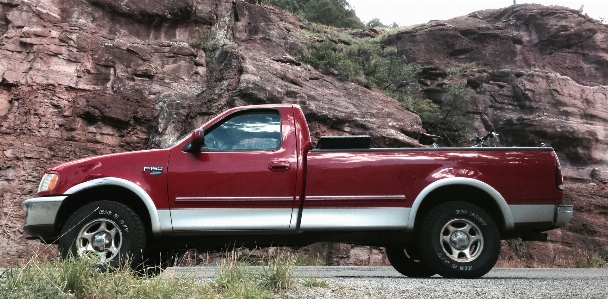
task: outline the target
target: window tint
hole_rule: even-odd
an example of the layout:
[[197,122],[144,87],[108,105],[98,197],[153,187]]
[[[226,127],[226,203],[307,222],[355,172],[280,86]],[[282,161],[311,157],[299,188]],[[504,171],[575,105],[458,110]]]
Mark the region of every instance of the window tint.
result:
[[246,150],[273,150],[279,147],[281,143],[281,135],[280,116],[278,111],[249,111],[237,114],[224,121],[218,125],[214,126],[210,131],[205,134],[205,151],[230,151],[235,150],[239,151]]

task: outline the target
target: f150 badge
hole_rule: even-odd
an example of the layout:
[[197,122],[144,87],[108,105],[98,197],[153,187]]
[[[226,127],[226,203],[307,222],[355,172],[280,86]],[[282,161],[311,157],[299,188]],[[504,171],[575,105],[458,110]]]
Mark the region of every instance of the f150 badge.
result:
[[161,175],[163,170],[163,167],[157,166],[146,166],[142,168],[144,172],[149,171],[150,173],[150,175]]

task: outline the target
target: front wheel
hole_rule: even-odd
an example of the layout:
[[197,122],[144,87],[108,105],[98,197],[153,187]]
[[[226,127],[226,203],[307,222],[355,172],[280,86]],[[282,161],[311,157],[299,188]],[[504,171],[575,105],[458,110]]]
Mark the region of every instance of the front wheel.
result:
[[142,255],[145,245],[145,232],[142,221],[132,209],[120,203],[109,201],[96,201],[88,204],[80,208],[69,217],[61,231],[61,236],[58,242],[59,249],[63,258],[71,256],[79,258],[85,257],[93,259],[103,271],[118,267],[123,263],[128,262],[127,266],[134,267],[141,263]]
[[499,232],[493,220],[484,210],[477,206],[466,202],[459,202],[455,201],[442,204],[434,208],[423,218],[419,236],[419,246],[423,261],[440,275],[447,278],[478,278],[490,271],[497,261],[500,251],[500,237]]

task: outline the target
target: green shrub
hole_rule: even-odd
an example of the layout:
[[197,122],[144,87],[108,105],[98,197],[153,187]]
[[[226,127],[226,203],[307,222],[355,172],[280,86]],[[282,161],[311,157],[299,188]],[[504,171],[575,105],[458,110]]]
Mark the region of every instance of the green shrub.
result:
[[303,18],[309,21],[326,25],[343,28],[363,29],[365,26],[361,20],[356,15],[355,11],[346,0],[263,0],[264,3],[271,4],[285,9],[293,14]]
[[307,52],[300,54],[302,60],[316,68],[323,73],[334,75],[342,80],[353,81],[369,88],[377,87],[387,92],[394,93],[407,93],[407,86],[415,84],[418,68],[409,66],[406,58],[398,53],[396,47],[386,47],[376,42],[372,42],[368,39],[354,41],[351,45],[339,45],[330,41],[319,43],[309,43]]
[[[388,95],[396,99],[407,109],[418,114],[422,121],[424,129],[431,133],[444,137],[443,144],[447,146],[470,146],[471,142],[467,136],[467,128],[472,125],[472,120],[466,113],[466,107],[476,92],[464,85],[445,85],[443,94],[440,100],[433,101],[422,97],[418,80],[419,68],[408,64],[406,57],[400,54],[396,47],[386,46],[381,43],[381,37],[372,39],[361,39],[349,41],[350,44],[340,44],[330,41],[325,41],[320,43],[309,42],[305,51],[299,53],[301,60],[313,66],[323,73],[335,76],[341,80],[355,82],[369,89],[378,88]],[[478,66],[475,62],[467,65],[451,68],[448,73],[455,74]]]
[[467,71],[476,68],[480,67],[480,64],[476,63],[478,62],[473,62],[463,65],[459,65],[450,67],[447,71],[448,76],[451,76],[466,72]]
[[209,28],[205,27],[197,28],[198,39],[188,41],[188,44],[192,47],[201,49],[206,52],[213,52],[217,50],[221,46],[220,42],[217,37],[217,32],[211,27]]

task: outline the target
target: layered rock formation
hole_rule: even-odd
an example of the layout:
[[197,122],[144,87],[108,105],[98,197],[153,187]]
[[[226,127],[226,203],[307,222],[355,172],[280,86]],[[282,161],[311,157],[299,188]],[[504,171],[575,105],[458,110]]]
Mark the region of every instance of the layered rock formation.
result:
[[[608,169],[608,146],[606,126],[608,119],[608,26],[588,17],[579,11],[559,7],[536,5],[515,5],[503,9],[480,11],[446,21],[436,21],[395,34],[384,40],[385,44],[394,46],[412,62],[423,68],[420,79],[424,95],[440,104],[445,84],[463,84],[475,90],[476,94],[467,108],[467,113],[476,120],[470,133],[480,136],[494,127],[500,134],[500,142],[505,146],[537,146],[542,143],[554,147],[560,159],[566,182],[566,200],[575,205],[575,215],[572,223],[563,229],[550,232],[549,243],[530,243],[525,258],[527,266],[544,265],[573,265],[583,257],[608,249],[608,203],[606,188]],[[503,246],[503,253],[513,251]]]
[[[602,128],[608,119],[608,30],[607,26],[575,10],[537,5],[517,5],[498,10],[478,11],[465,16],[445,21],[437,21],[395,34],[384,41],[387,45],[393,45],[413,63],[424,67],[421,81],[425,86],[422,92],[430,98],[439,102],[443,84],[464,84],[475,90],[477,94],[467,111],[478,118],[478,131],[487,130],[494,125],[501,132],[504,145],[532,146],[542,143],[555,147],[564,165],[605,165],[608,161],[606,135]],[[590,169],[575,175],[586,180],[590,178]],[[464,66],[464,70],[457,74],[453,71]]]
[[[309,120],[314,139],[327,134],[371,134],[374,146],[418,146],[415,139],[422,130],[420,117],[403,109],[397,101],[381,93],[322,74],[289,54],[304,48],[314,27],[310,24],[277,8],[241,1],[175,1],[159,0],[141,1],[89,0],[2,0],[0,6],[0,218],[2,236],[0,266],[4,266],[29,253],[37,241],[26,241],[22,229],[23,216],[20,205],[24,199],[34,196],[42,171],[53,164],[87,156],[165,146],[226,108],[244,104],[285,103],[300,104]],[[496,127],[505,145],[536,145],[542,142],[555,147],[564,165],[564,171],[581,192],[566,193],[569,200],[577,200],[577,217],[571,226],[551,233],[552,243],[533,245],[545,250],[551,246],[556,260],[573,252],[585,238],[591,240],[583,248],[595,250],[607,245],[606,227],[592,220],[607,210],[604,196],[606,149],[603,127],[606,121],[607,49],[607,27],[568,9],[518,5],[506,9],[480,12],[443,22],[434,22],[404,31],[387,38],[384,43],[395,46],[413,63],[423,67],[420,79],[425,95],[439,102],[444,84],[461,83],[476,89],[476,96],[467,111],[478,120],[472,133]],[[338,245],[330,259],[337,264],[386,263],[380,249]],[[449,68],[477,61],[478,66],[453,75]],[[543,253],[529,257],[545,264],[560,263],[542,260]]]
[[304,37],[292,33],[311,25],[282,11],[240,1],[173,1],[157,0],[145,2],[101,0],[7,0],[0,2],[0,216],[2,225],[1,266],[27,254],[34,241],[26,241],[22,229],[23,215],[20,205],[24,199],[34,196],[42,171],[51,165],[81,157],[166,146],[219,112],[237,105],[269,103],[293,103],[301,105],[310,121],[315,138],[322,134],[349,134],[366,133],[374,136],[376,145],[413,146],[421,125],[419,117],[403,109],[398,102],[381,93],[326,76],[290,57],[287,49],[303,47]]

